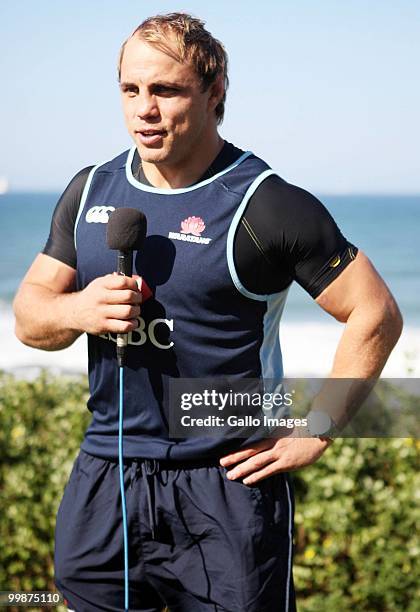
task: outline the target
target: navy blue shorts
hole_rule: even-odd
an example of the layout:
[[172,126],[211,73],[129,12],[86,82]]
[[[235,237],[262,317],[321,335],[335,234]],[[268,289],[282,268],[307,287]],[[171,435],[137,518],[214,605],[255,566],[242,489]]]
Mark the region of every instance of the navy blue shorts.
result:
[[[251,487],[226,478],[226,469],[213,462],[177,465],[140,459],[124,465],[129,545],[130,611],[159,612],[167,606],[171,612],[275,612],[295,610],[292,570],[292,538],[293,504],[291,488],[286,474],[279,474]],[[123,535],[118,463],[101,459],[80,451],[74,465],[58,511],[55,536],[55,582],[71,609],[81,612],[124,610],[124,568]]]

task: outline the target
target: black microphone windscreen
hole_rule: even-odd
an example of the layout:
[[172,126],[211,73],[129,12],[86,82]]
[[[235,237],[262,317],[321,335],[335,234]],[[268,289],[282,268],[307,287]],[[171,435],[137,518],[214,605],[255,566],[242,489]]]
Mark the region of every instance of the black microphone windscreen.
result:
[[121,251],[133,251],[141,249],[146,236],[147,228],[147,221],[145,216],[141,211],[128,207],[122,207],[115,210],[110,214],[107,229],[107,233],[106,237],[108,248]]

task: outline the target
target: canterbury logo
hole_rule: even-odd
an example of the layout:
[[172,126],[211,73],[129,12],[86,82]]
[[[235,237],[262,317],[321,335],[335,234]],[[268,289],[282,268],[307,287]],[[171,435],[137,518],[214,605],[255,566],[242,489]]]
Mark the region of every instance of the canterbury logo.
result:
[[94,206],[87,211],[85,219],[87,223],[108,223],[109,217],[109,213],[115,210],[115,207],[111,206]]

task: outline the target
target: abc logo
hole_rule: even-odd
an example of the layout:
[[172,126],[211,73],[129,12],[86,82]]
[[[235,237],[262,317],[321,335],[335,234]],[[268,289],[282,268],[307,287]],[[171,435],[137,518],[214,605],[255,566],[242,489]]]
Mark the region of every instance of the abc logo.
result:
[[[170,349],[174,344],[172,341],[167,344],[163,344],[157,339],[156,334],[159,326],[166,325],[170,332],[174,330],[173,319],[169,320],[168,319],[158,318],[150,321],[146,328],[146,322],[142,317],[138,317],[139,323],[140,323],[139,327],[127,334],[128,338],[128,345],[140,346],[146,343],[147,339],[157,348],[163,350]],[[109,332],[99,336],[103,338],[117,343],[117,334]]]

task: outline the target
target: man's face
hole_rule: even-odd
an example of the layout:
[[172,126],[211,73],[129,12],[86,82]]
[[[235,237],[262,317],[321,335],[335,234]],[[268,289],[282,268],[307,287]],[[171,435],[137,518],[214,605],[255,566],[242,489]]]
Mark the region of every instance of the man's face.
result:
[[214,109],[217,102],[211,96],[211,88],[205,92],[201,92],[201,84],[191,64],[182,64],[156,48],[137,37],[133,37],[126,43],[121,66],[121,91],[126,124],[143,161],[158,164],[176,165],[185,162],[193,155],[207,147],[207,137],[216,127]]

